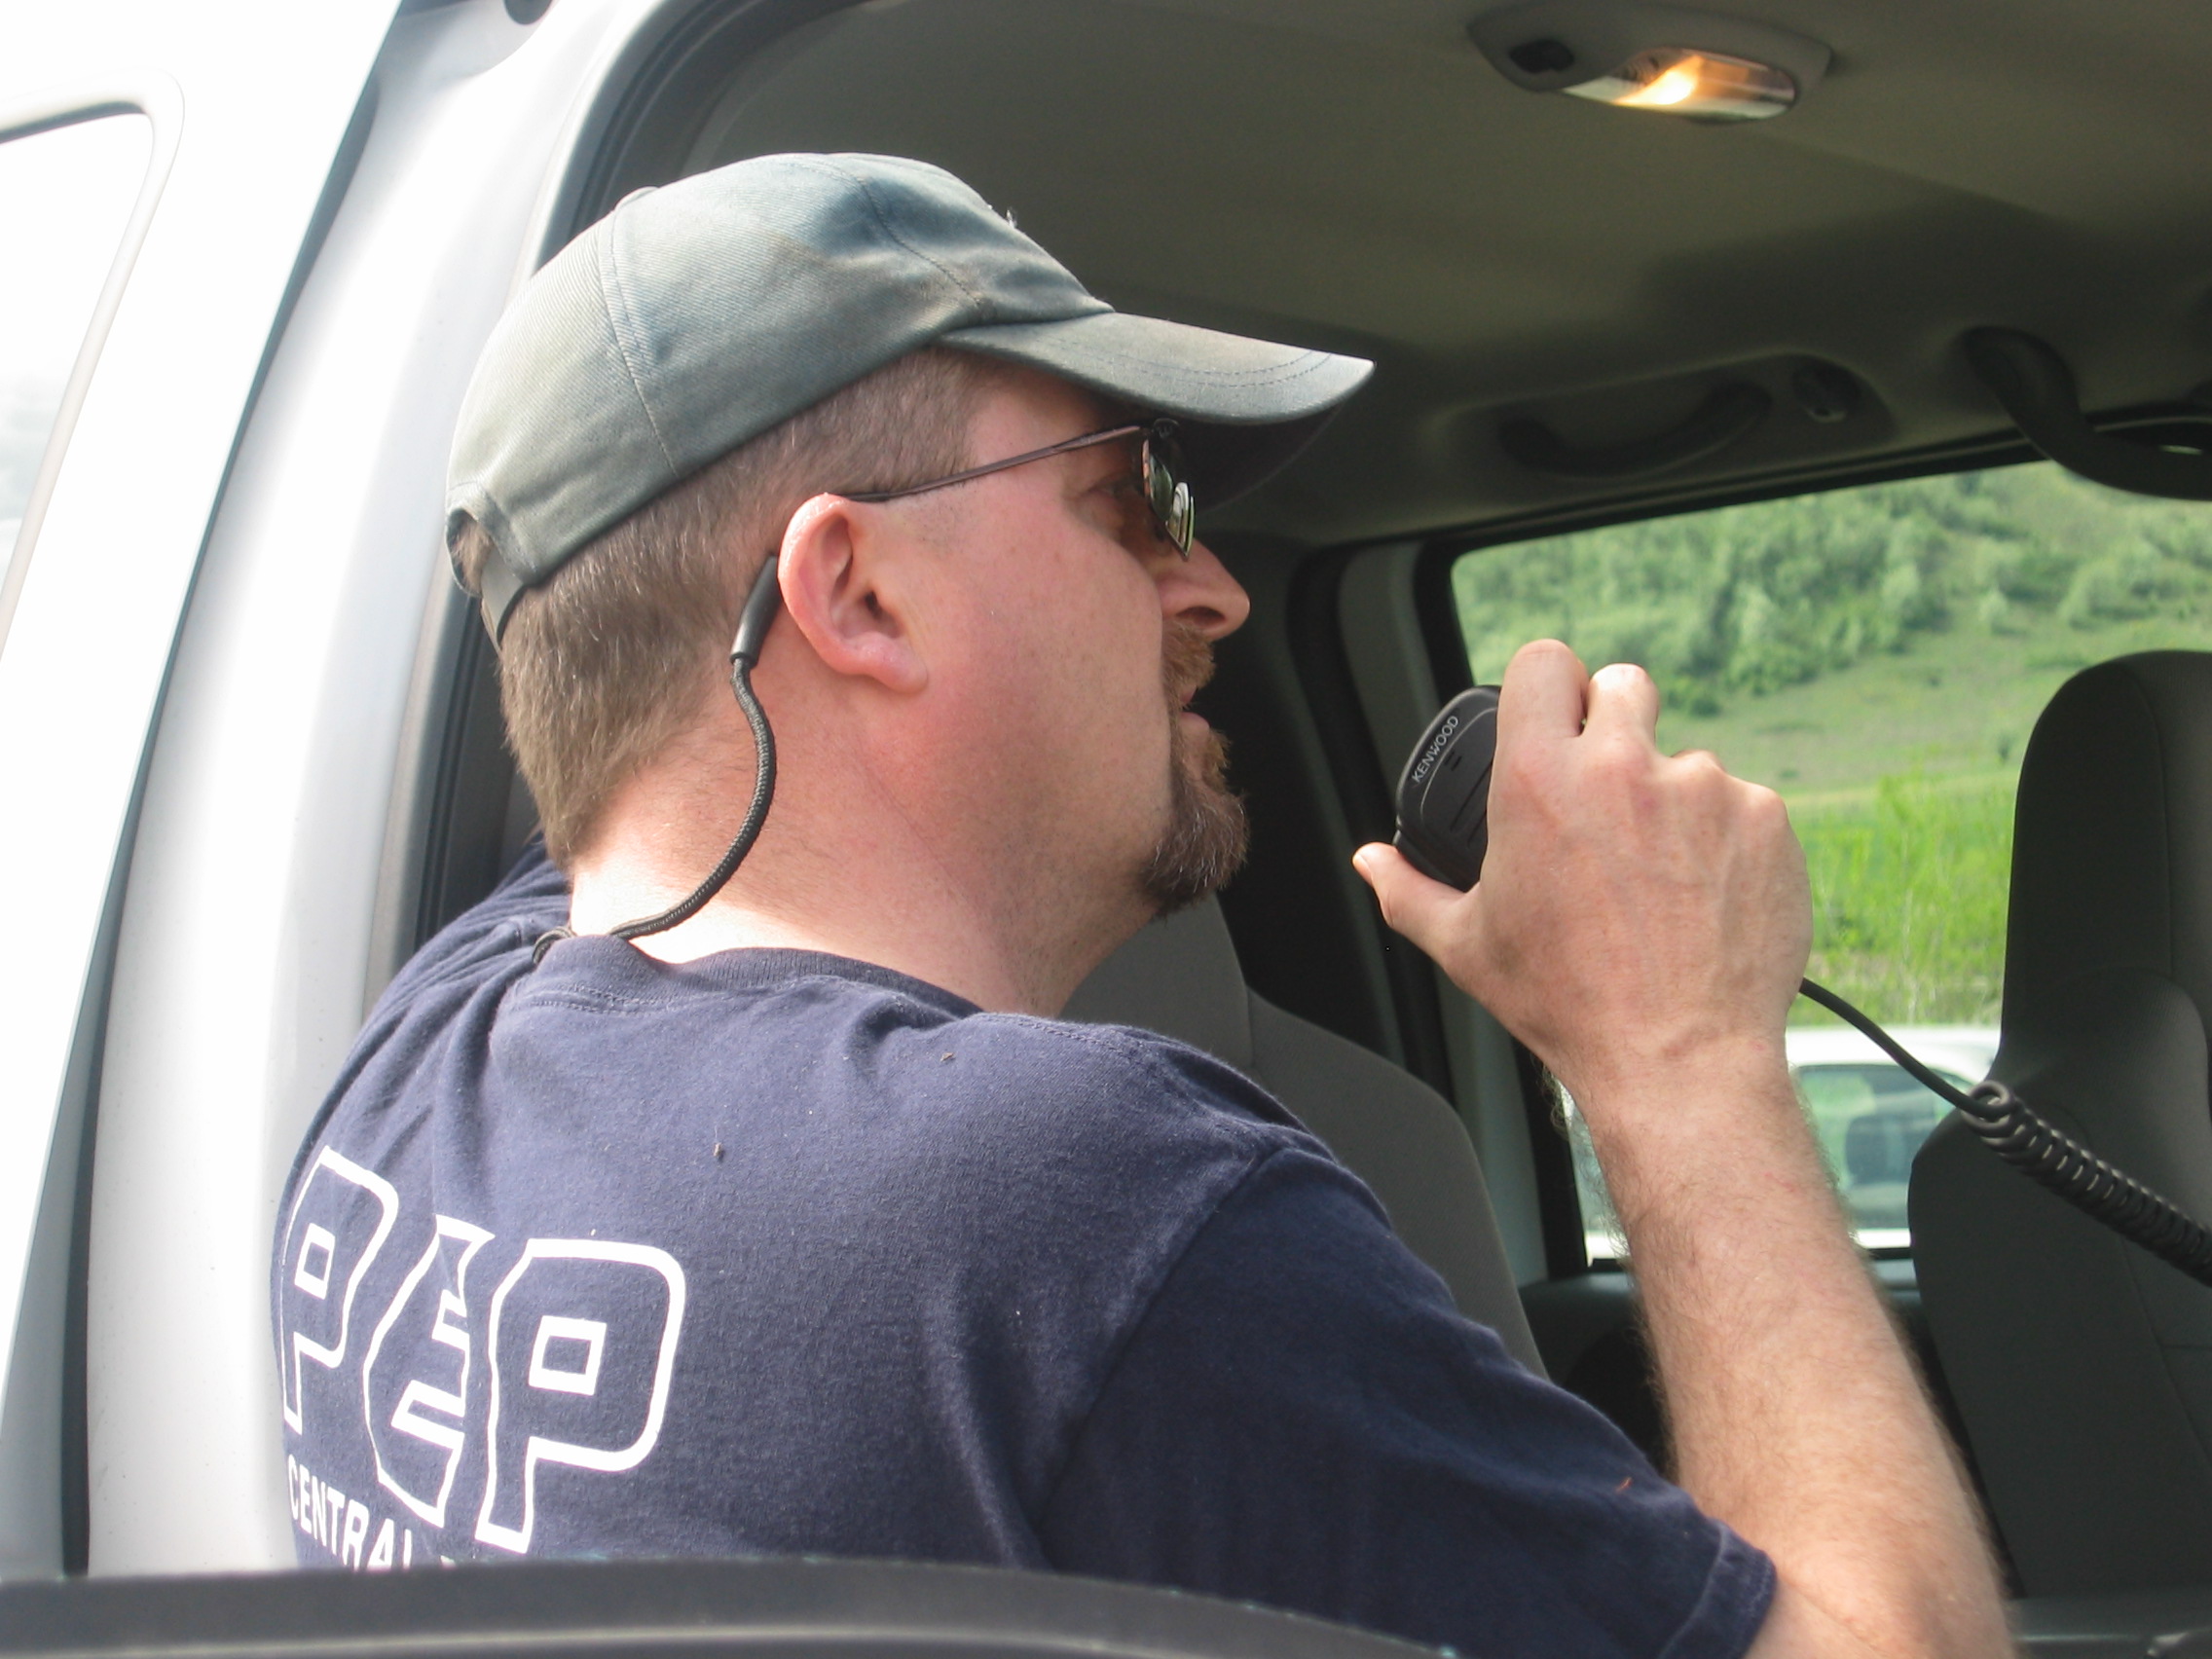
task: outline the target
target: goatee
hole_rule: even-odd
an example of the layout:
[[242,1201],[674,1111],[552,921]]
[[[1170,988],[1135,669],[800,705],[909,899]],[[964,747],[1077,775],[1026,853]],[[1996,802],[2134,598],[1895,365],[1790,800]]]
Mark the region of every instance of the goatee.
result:
[[1162,915],[1188,907],[1220,889],[1241,866],[1248,848],[1248,822],[1243,800],[1226,783],[1228,742],[1210,727],[1195,745],[1178,717],[1189,698],[1211,678],[1214,664],[1210,642],[1188,623],[1170,622],[1163,649],[1163,680],[1170,720],[1168,822],[1140,872],[1140,887]]

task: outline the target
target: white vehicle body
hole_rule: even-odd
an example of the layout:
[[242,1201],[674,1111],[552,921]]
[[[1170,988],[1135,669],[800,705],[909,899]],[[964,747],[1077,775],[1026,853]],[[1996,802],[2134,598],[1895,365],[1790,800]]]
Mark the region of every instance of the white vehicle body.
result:
[[[1869,1038],[1848,1026],[1797,1026],[1787,1032],[1787,1051],[1797,1087],[1830,1161],[1862,1246],[1874,1251],[1901,1251],[1911,1244],[1910,1227],[1903,1225],[1904,1167],[1947,1106],[1912,1079]],[[1891,1032],[1909,1052],[1956,1087],[1970,1086],[1986,1076],[1999,1049],[1996,1028],[1972,1026],[1901,1026]],[[1867,1169],[1864,1154],[1855,1161],[1850,1148],[1854,1127],[1876,1134],[1880,1168]]]
[[0,1322],[9,1359],[0,1410],[0,1576],[61,1567],[61,1393],[66,1280],[86,1104],[97,1088],[99,1156],[91,1182],[85,1335],[92,1571],[147,1573],[286,1566],[292,1558],[271,1367],[245,1361],[269,1346],[263,1272],[277,1194],[302,1130],[379,985],[375,921],[406,902],[387,888],[387,828],[412,804],[394,767],[422,642],[462,619],[441,567],[441,492],[447,434],[477,348],[534,256],[593,89],[652,9],[620,0],[567,0],[533,27],[487,0],[395,16],[392,2],[17,9],[0,67],[0,134],[118,108],[144,111],[158,133],[140,205],[55,438],[52,494],[17,547],[0,674],[0,764],[14,783],[0,836],[16,948],[0,968]]

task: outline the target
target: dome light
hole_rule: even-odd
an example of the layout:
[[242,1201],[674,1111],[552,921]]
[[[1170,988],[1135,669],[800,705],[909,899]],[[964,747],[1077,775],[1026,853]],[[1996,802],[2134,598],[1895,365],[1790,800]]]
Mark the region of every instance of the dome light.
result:
[[1761,22],[1641,0],[1527,0],[1484,12],[1467,24],[1468,35],[1501,75],[1530,92],[1560,92],[1622,108],[1660,111],[1702,122],[1744,122],[1770,118],[1790,109],[1819,84],[1830,64],[1829,49],[1818,42]]
[[1786,71],[1742,57],[1682,48],[1662,48],[1643,51],[1609,72],[1561,89],[1570,94],[1626,108],[1659,110],[1707,121],[1758,120],[1781,114],[1796,101],[1797,85]]

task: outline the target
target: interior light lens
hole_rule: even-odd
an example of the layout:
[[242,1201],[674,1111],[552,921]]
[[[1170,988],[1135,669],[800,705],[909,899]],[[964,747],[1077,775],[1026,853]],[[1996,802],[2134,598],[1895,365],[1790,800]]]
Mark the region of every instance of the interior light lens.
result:
[[1788,110],[1797,98],[1797,83],[1785,71],[1748,59],[1680,48],[1662,48],[1641,53],[1608,74],[1561,89],[1574,95],[1626,108],[1660,110],[1705,121],[1763,120]]

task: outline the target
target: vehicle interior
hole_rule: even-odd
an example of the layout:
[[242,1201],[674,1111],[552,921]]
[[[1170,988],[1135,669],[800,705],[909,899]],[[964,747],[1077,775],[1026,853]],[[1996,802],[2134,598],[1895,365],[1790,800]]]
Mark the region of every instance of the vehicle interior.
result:
[[[1378,1188],[1402,1231],[1474,1313],[1664,1458],[1663,1429],[1635,1325],[1632,1277],[1592,1250],[1562,1111],[1535,1060],[1382,927],[1347,855],[1390,830],[1395,773],[1433,708],[1473,680],[1454,567],[1485,550],[1672,515],[1926,476],[2000,470],[2039,458],[1964,344],[1973,329],[2022,330],[2060,353],[2095,430],[2139,452],[2194,461],[2212,417],[2212,179],[2195,160],[2212,133],[2195,74],[2212,56],[2212,20],[2167,4],[2088,15],[2053,0],[1885,11],[1825,0],[1744,0],[1730,17],[1814,39],[1833,54],[1819,84],[1777,120],[1702,123],[1531,91],[1500,74],[1468,30],[1478,8],[1419,0],[875,0],[839,8],[699,8],[645,55],[571,192],[579,227],[630,191],[749,155],[816,148],[917,155],[959,172],[1118,307],[1374,358],[1372,387],[1276,483],[1202,521],[1255,604],[1198,706],[1226,734],[1256,823],[1251,863],[1212,906],[1153,928],[1080,992],[1070,1015],[1143,1023],[1208,1047],[1273,1088]],[[2083,1530],[2092,1501],[2111,1547],[2010,1549],[2013,1591],[2044,1598],[2212,1586],[2212,1384],[2172,1354],[2212,1312],[2203,1287],[2158,1280],[2135,1374],[2103,1346],[2078,1358],[2074,1411],[2118,1422],[2141,1389],[2183,1391],[2165,1443],[2130,1442],[2125,1463],[2190,1470],[2161,1505],[2135,1508],[2130,1482],[2010,1475],[2051,1430],[1989,1347],[1933,1339],[1908,1249],[1876,1262],[1971,1456],[1996,1459],[2000,1539]],[[491,884],[532,820],[498,745],[494,663],[459,608],[444,639],[450,702],[421,756],[418,882],[387,934],[387,970]],[[2201,842],[2212,822],[2151,755],[2127,812]],[[1967,1172],[2043,1226],[2051,1201],[1976,1163]],[[1953,1292],[1967,1329],[2009,1272],[2001,1258]],[[2162,681],[2163,705],[2206,719],[2212,679]],[[2193,1175],[2164,1186],[2212,1200],[2212,1140]],[[2072,856],[2100,859],[2118,824],[2073,832]],[[2093,1240],[2117,1285],[2133,1286],[2125,1245]],[[2007,1256],[2009,1233],[1975,1224],[1969,1254]],[[1990,1398],[1957,1401],[1943,1381],[1956,1362]],[[2198,1036],[2193,1136],[2210,1136]],[[2004,650],[2006,639],[1961,632],[1946,649]],[[2168,925],[2163,893],[2142,900],[2145,929]],[[1895,1188],[1912,1149],[1874,1156]]]
[[[1571,1108],[1529,1051],[1383,927],[1348,855],[1390,832],[1398,768],[1441,701],[1502,668],[1482,610],[1493,570],[1581,571],[1570,548],[1713,513],[1824,512],[1831,492],[2005,488],[2062,451],[2160,492],[2150,545],[2181,571],[2212,567],[2184,496],[2212,500],[2212,14],[2170,0],[1959,0],[1906,9],[1824,0],[1727,0],[1719,24],[1669,6],[1542,0],[1519,33],[1488,0],[712,0],[658,9],[581,120],[555,214],[571,235],[632,191],[755,154],[826,149],[918,156],[958,172],[1118,308],[1373,358],[1374,382],[1286,474],[1199,523],[1254,602],[1197,707],[1224,733],[1255,824],[1250,863],[1215,903],[1150,928],[1080,991],[1069,1016],[1145,1024],[1210,1049],[1274,1089],[1363,1176],[1465,1309],[1665,1461],[1665,1438],[1626,1272]],[[1986,1499],[2024,1634],[2055,1652],[2121,1652],[2212,1619],[2212,1293],[2069,1212],[1944,1124],[1926,1103],[1870,1106],[1835,1126],[1840,1177],[1883,1188],[1882,1234],[1862,1234]],[[2010,871],[1998,1074],[2186,1209],[2211,1217],[2212,798],[2212,657],[2194,656],[2195,592],[2177,574],[2100,632],[2081,580],[2014,608],[2074,607],[2063,663],[2032,628],[1938,606],[1862,661],[1910,663],[1936,704],[1979,694],[1966,665],[2035,660],[2040,700],[2095,659],[2040,726],[1997,737]],[[442,597],[424,627],[370,944],[372,997],[417,945],[491,889],[535,822],[499,734],[496,662],[469,605]],[[1817,67],[1779,116],[1729,122],[1612,106],[1511,77],[1494,55],[1588,29],[1752,56],[1762,38]],[[1695,663],[1662,684],[1698,719],[1737,711],[1752,776],[1814,778],[1824,741],[1922,714],[1853,694],[1873,669],[1838,668],[1829,726],[1764,719],[1812,676],[1739,681],[1703,716]],[[2030,337],[2064,366],[2039,402],[1968,342],[1990,328]],[[1878,1019],[2000,1022],[1995,977],[1966,999],[1867,1007]],[[2002,540],[1953,515],[1928,534]],[[1857,605],[1813,585],[1774,603]],[[1593,623],[1572,644],[1642,637]],[[1537,615],[1506,594],[1496,628]],[[1593,588],[1590,614],[1635,605]]]

